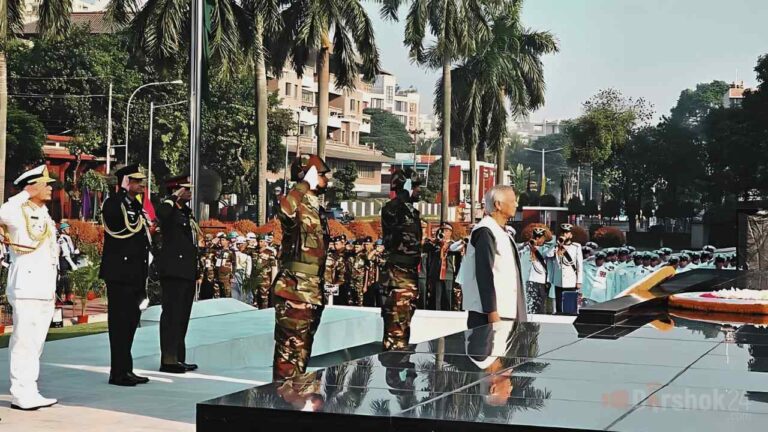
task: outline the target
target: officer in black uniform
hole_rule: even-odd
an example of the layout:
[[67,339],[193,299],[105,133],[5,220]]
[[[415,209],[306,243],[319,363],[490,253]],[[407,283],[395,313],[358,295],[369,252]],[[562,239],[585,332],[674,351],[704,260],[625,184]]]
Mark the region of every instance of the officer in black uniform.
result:
[[105,238],[99,277],[106,281],[108,300],[108,319],[111,361],[109,384],[121,386],[132,386],[148,382],[149,378],[136,376],[133,372],[133,363],[131,355],[131,349],[134,337],[141,316],[140,305],[146,296],[146,289],[151,241],[149,230],[149,223],[143,211],[143,206],[139,196],[144,194],[146,176],[140,170],[137,164],[121,168],[115,173],[118,183],[118,190],[107,198],[102,207],[102,215],[105,232]]
[[166,184],[171,195],[158,207],[157,212],[162,238],[162,245],[159,253],[157,266],[162,292],[162,312],[160,322],[161,365],[160,371],[172,373],[182,373],[197,369],[197,365],[185,363],[186,357],[185,339],[195,294],[195,283],[197,276],[197,262],[198,242],[203,236],[188,204],[191,199],[191,190],[193,186],[186,175],[169,179]]

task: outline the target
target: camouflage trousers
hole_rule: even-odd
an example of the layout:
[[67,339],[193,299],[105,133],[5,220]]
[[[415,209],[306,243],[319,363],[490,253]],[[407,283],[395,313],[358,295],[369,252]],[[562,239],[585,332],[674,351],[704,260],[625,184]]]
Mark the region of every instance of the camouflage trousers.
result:
[[279,297],[275,297],[275,332],[274,336],[275,342],[273,370],[273,379],[277,381],[296,378],[305,373],[311,354],[314,337],[320,323],[324,306],[316,305],[289,300]]
[[385,298],[382,310],[382,315],[384,322],[384,328],[383,347],[385,351],[406,349],[410,336],[410,324],[415,309],[418,296],[417,280],[418,276],[415,268],[411,269],[388,263],[381,275],[381,285],[384,290]]
[[362,282],[359,283],[355,282],[351,284],[349,289],[348,306],[363,306],[364,302],[364,294],[365,296],[364,290],[362,286]]
[[256,290],[255,295],[255,302],[259,310],[260,309],[265,309],[269,307],[270,301],[271,288],[271,284],[263,283],[259,283]]

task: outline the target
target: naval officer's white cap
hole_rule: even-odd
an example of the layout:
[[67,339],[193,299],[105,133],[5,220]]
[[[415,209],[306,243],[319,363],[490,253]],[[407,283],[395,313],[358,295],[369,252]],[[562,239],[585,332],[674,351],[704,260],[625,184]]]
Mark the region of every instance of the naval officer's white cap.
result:
[[27,171],[22,174],[14,181],[14,185],[18,187],[22,187],[33,184],[40,183],[50,183],[55,182],[55,179],[51,178],[46,165],[41,165],[37,167]]

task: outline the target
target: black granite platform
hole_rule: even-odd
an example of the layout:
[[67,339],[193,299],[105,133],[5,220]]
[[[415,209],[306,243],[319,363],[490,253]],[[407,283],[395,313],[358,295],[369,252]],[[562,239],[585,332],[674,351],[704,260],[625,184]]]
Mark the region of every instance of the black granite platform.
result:
[[415,345],[409,351],[379,354],[321,370],[312,376],[314,390],[301,397],[286,398],[279,381],[197,404],[197,431],[390,431],[601,430],[624,431],[764,431],[768,424],[768,329],[730,323],[709,323],[660,314],[625,320],[621,325],[517,323],[504,322]]

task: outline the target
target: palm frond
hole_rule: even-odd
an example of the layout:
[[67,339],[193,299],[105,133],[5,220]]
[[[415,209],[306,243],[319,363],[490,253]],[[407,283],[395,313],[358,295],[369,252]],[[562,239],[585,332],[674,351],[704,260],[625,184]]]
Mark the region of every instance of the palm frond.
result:
[[71,22],[72,0],[43,0],[40,4],[38,13],[39,19],[37,29],[38,33],[44,38],[55,38],[63,36],[69,30]]
[[7,31],[12,34],[20,33],[23,27],[25,0],[7,0]]
[[110,0],[107,6],[105,15],[107,20],[120,26],[124,26],[128,24],[136,13],[138,9],[136,0]]

